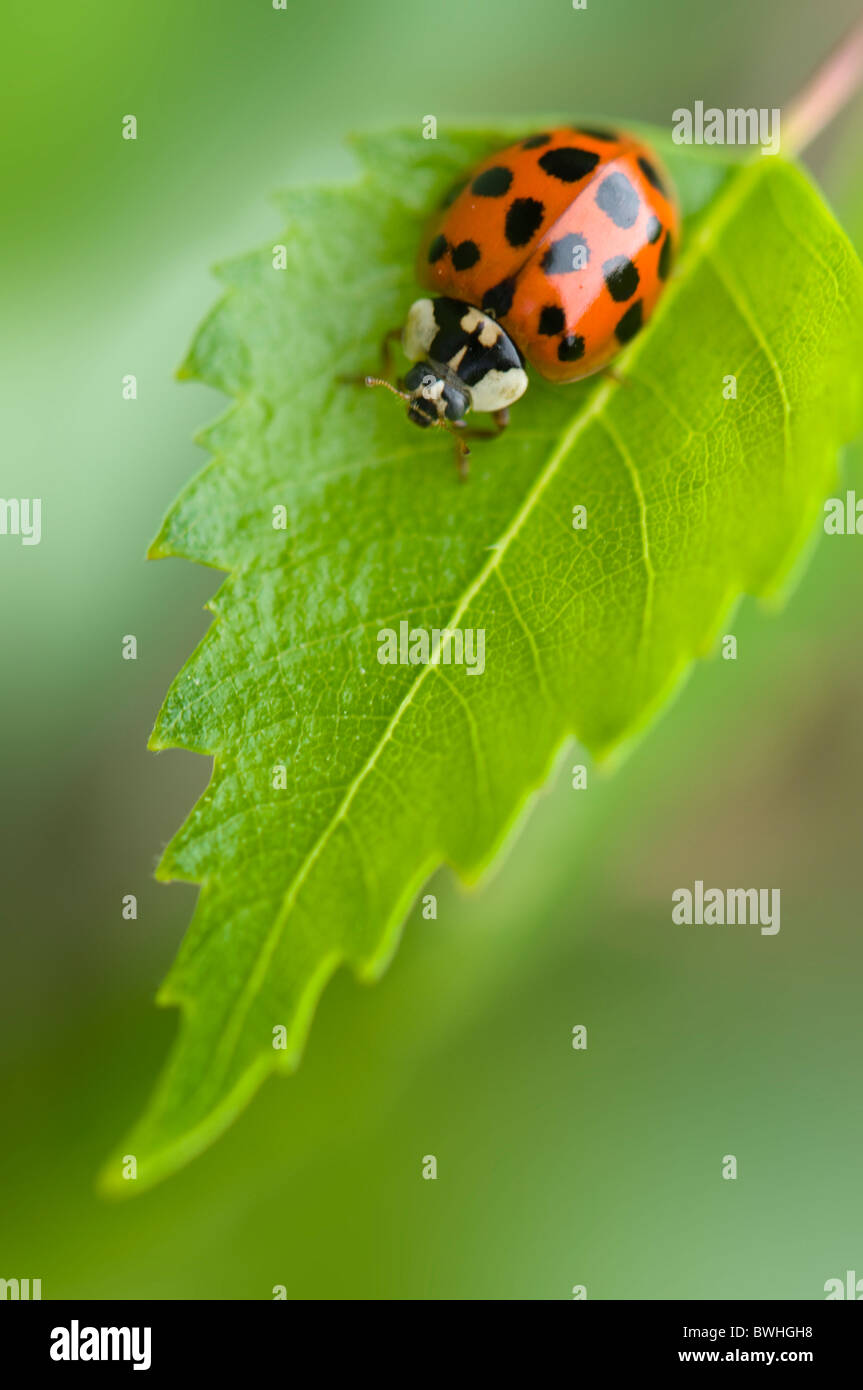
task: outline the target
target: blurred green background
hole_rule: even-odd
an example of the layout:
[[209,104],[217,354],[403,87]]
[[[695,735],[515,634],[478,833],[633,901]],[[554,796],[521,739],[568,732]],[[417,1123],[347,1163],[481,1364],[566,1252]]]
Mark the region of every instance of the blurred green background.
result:
[[[739,661],[702,663],[667,715],[611,778],[592,771],[587,792],[570,790],[571,753],[496,877],[473,897],[440,875],[438,921],[412,914],[393,968],[372,990],[342,974],[326,993],[299,1076],[269,1083],[229,1135],[182,1174],[142,1197],[112,1206],[93,1195],[94,1172],[144,1103],[176,1025],[150,1002],[190,916],[195,890],[151,881],[155,859],[207,781],[209,762],[187,753],[147,754],[146,738],[168,683],[207,625],[202,606],[218,576],[181,562],[144,563],[143,554],[172,495],[205,459],[190,438],[224,403],[215,393],[171,380],[195,325],[216,296],[208,265],[275,236],[270,191],[295,181],[351,176],[343,136],[352,129],[558,109],[667,124],[677,105],[782,106],[859,10],[858,0],[592,1],[580,12],[567,1],[373,0],[271,8],[271,0],[153,0],[139,6],[6,3],[0,74],[3,141],[0,495],[44,498],[43,544],[0,540],[3,916],[0,1276],[43,1279],[43,1297],[268,1298],[277,1283],[296,1298],[567,1298],[576,1283],[592,1298],[823,1297],[824,1280],[863,1267],[859,884],[863,593],[859,538],[822,538],[800,587],[778,617],[746,602],[726,628],[739,636]],[[781,887],[782,931],[771,939],[747,929],[681,931],[670,924],[670,892],[693,882]],[[835,206],[863,234],[859,104],[814,146],[809,158]],[[138,922],[121,920],[124,893],[139,895]],[[138,636],[138,662],[120,660],[123,634]],[[124,114],[138,116],[138,142],[120,140]],[[437,1155],[439,1180],[421,1180],[422,1155]],[[739,1181],[720,1178],[725,1153],[739,1158]],[[589,1027],[587,1053],[569,1045],[576,1023]],[[138,401],[121,399],[124,374],[137,374]],[[850,459],[846,479],[863,487],[863,471]]]

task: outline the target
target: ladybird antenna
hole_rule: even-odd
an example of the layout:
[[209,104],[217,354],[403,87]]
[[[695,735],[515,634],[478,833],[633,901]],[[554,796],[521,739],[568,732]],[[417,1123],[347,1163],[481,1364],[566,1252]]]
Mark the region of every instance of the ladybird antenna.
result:
[[401,390],[385,379],[371,376],[366,376],[362,378],[362,383],[367,387],[384,387],[393,394],[406,401],[410,401],[412,398],[410,394]]

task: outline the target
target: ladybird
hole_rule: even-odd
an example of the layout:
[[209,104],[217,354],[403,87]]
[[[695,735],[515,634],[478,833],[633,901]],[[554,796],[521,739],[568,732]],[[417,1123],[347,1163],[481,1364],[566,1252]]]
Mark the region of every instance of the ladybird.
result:
[[[408,418],[417,426],[462,430],[469,410],[491,413],[498,431],[507,425],[509,408],[528,388],[527,364],[552,383],[571,383],[604,369],[650,318],[669,274],[679,237],[679,210],[673,188],[655,153],[633,136],[581,126],[562,127],[529,136],[485,159],[447,193],[422,238],[417,265],[419,281],[437,296],[420,298],[410,308],[403,328],[390,331],[384,344],[385,375],[360,379],[369,386],[383,385],[406,400]],[[398,335],[412,368],[394,387],[389,380],[389,342]],[[464,473],[468,447],[456,435],[456,456]]]

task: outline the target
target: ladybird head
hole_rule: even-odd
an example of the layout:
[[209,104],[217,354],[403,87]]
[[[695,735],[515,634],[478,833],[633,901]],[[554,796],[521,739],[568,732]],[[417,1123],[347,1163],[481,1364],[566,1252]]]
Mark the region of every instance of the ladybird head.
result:
[[467,392],[460,389],[444,376],[428,361],[421,361],[413,365],[402,382],[404,395],[408,402],[407,416],[412,422],[423,428],[463,419],[470,407],[470,400]]

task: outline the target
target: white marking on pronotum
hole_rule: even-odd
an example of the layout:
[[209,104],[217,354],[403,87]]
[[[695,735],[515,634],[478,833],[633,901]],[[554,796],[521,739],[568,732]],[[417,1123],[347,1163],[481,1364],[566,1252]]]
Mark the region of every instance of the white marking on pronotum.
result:
[[426,355],[437,333],[437,326],[434,316],[434,306],[431,298],[424,298],[416,301],[410,308],[403,332],[402,343],[406,356],[412,361],[418,361]]
[[466,333],[471,334],[479,328],[479,341],[481,345],[487,348],[493,347],[500,337],[500,330],[494,320],[472,306],[460,320],[460,325]]
[[518,366],[504,371],[494,369],[489,371],[470,388],[472,403],[475,410],[483,412],[500,410],[510,405],[521,397],[527,389],[528,379],[524,370]]

